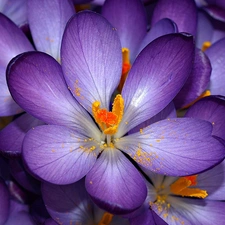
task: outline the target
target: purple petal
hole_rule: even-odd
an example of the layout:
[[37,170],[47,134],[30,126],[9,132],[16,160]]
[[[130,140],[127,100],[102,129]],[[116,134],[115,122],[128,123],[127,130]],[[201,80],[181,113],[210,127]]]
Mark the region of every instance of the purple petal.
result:
[[198,14],[197,32],[196,37],[196,45],[200,50],[202,47],[203,43],[207,41],[211,41],[213,33],[213,27],[208,17],[210,17],[207,14],[201,11]]
[[128,48],[130,51],[130,59],[132,63],[137,55],[138,48],[147,31],[147,22],[145,10],[143,5],[141,1],[137,0],[106,0],[102,8],[102,15],[114,26],[117,31],[119,35],[122,47]]
[[111,148],[104,150],[94,166],[91,170],[87,175],[85,181],[87,190],[96,204],[100,207],[112,213],[118,214],[127,213],[132,211],[139,207],[144,201],[146,197],[147,192],[145,183],[141,175],[138,171],[126,157],[117,149]]
[[142,42],[138,52],[140,53],[144,48],[145,47],[151,42],[157,38],[164,35],[172,33],[177,33],[177,26],[172,20],[165,18],[160,20],[153,25],[150,30],[146,35]]
[[215,19],[219,20],[220,21],[225,22],[225,9],[215,5],[207,5],[209,6],[205,6],[204,9],[209,15]]
[[214,125],[213,126],[212,134],[221,138],[225,140],[225,134],[224,130],[225,124],[225,116],[224,118],[225,110],[225,99],[214,96],[210,96],[204,98],[197,102],[191,107],[189,109],[185,115],[187,117],[191,117],[205,120],[210,122]]
[[80,103],[82,105],[91,113],[92,104],[96,101],[100,102],[102,108],[109,108],[110,99],[113,92],[119,83],[122,69],[122,52],[119,38],[116,32],[116,29],[111,26],[106,19],[95,13],[86,11],[87,12],[82,12],[74,16],[69,22],[65,31],[63,38],[61,52],[62,68],[69,88]]
[[159,0],[157,3],[153,13],[152,20],[151,24],[153,25],[158,21],[164,18],[168,18],[172,20],[177,24],[179,32],[186,32],[195,35],[196,31],[197,23],[197,9],[194,0],[183,0],[181,5],[180,0],[169,0],[171,1],[165,0]]
[[7,17],[0,13],[0,56],[1,54],[0,61],[0,116],[7,116],[17,114],[21,112],[22,112],[21,108],[13,101],[9,92],[8,89],[6,82],[5,73],[6,67],[10,60],[17,55],[23,52],[33,50],[32,46],[22,31],[10,20]]
[[212,66],[212,71],[210,81],[210,91],[212,95],[225,95],[225,86],[224,88],[225,80],[225,76],[222,75],[225,73],[225,69],[224,65],[225,61],[225,52],[223,48],[224,48],[225,44],[225,38],[223,38],[215,43],[209,48],[205,51],[206,55],[208,56]]
[[174,106],[173,102],[172,102],[168,105],[161,111],[160,112],[150,119],[140,124],[131,130],[130,129],[129,134],[136,133],[136,132],[140,132],[140,130],[152,124],[161,120],[163,120],[169,118],[175,118],[177,117],[176,112],[176,110]]
[[96,143],[93,139],[89,139],[89,138],[65,127],[50,125],[42,125],[44,126],[39,126],[28,132],[24,140],[23,150],[22,154],[26,164],[31,172],[36,176],[49,182],[59,184],[67,184],[72,183],[80,179],[86,175],[96,162],[97,156],[100,150]]
[[58,223],[54,221],[54,220],[50,218],[51,219],[47,219],[44,223],[44,225],[58,225]]
[[46,219],[48,219],[50,216],[46,208],[46,206],[43,200],[43,198],[41,195],[38,199],[37,197],[36,200],[31,204],[30,209],[30,213],[32,217],[33,217],[37,224],[43,224]]
[[208,122],[202,120],[187,118],[178,118],[176,119],[168,119],[157,122],[142,130],[141,132],[126,136],[116,141],[115,146],[126,153],[138,163],[149,170],[162,174],[167,174],[171,176],[186,176],[191,174],[198,173],[222,161],[225,155],[225,148],[221,143],[211,136],[212,129],[212,125]]
[[60,62],[60,53],[61,41],[64,30],[67,22],[70,18],[75,12],[73,5],[70,1],[52,0],[46,0],[42,3],[36,0],[28,0],[28,17],[31,33],[37,50],[42,51],[49,54]]
[[139,213],[135,216],[131,218],[130,219],[130,225],[162,225],[166,225],[168,224],[153,211],[150,209],[149,204],[148,202],[145,202],[143,206],[139,209]]
[[40,194],[40,182],[37,180],[26,171],[20,158],[18,159],[10,159],[10,171],[13,177],[22,187],[31,192],[36,194]]
[[186,106],[190,104],[194,101],[200,96],[201,96],[206,89],[210,81],[211,70],[212,70],[210,62],[207,56],[200,50],[196,48],[195,52],[195,56],[194,63],[192,71],[185,84],[182,88],[178,94],[174,99],[174,103],[177,109],[179,109]]
[[29,41],[26,37],[24,33],[10,20],[5,16],[2,14],[0,14],[0,56],[1,54],[0,61],[0,66],[6,68],[7,65],[10,60],[17,55],[24,52],[33,50],[33,48]]
[[17,103],[29,113],[48,124],[57,124],[67,126],[78,127],[81,133],[83,129],[82,125],[92,126],[92,120],[86,112],[75,100],[68,89],[63,76],[61,66],[50,56],[46,54],[38,52],[31,52],[29,53],[25,53],[14,60],[7,71],[9,88],[14,99]]
[[85,189],[84,183],[84,179],[83,179],[75,183],[69,185],[65,185],[61,186],[48,183],[43,183],[42,187],[42,191],[43,199],[49,213],[54,220],[59,223],[68,224],[93,224],[94,220],[93,209],[93,204]]
[[169,104],[184,84],[190,72],[191,72],[194,49],[193,41],[192,37],[180,34],[168,34],[156,39],[147,46],[140,54],[137,58],[132,67],[124,85],[122,93],[125,104],[123,120],[121,122],[117,136],[121,136],[134,127],[143,122],[149,119],[158,113]]
[[24,25],[27,21],[27,0],[16,0],[18,1],[10,0],[2,0],[0,4],[0,11],[8,17],[15,23],[19,26],[20,26]]
[[9,194],[6,184],[5,186],[5,182],[0,178],[0,197],[1,201],[0,214],[0,225],[4,225],[9,215]]
[[21,154],[22,148],[22,144],[25,134],[33,127],[44,124],[43,122],[26,113],[21,116],[10,123],[10,124],[0,131],[0,139],[2,140],[0,143],[0,151],[4,154],[8,155],[9,156],[17,156]]

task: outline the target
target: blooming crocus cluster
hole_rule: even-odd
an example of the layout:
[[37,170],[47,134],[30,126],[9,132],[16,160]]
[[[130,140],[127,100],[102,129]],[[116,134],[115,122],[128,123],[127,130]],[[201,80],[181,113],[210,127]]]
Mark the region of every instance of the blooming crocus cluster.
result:
[[[11,21],[15,12],[0,14],[1,35],[0,40],[1,50],[0,59],[1,91],[0,104],[2,129],[0,131],[0,196],[1,200],[0,225],[28,224],[109,225],[143,225],[186,224],[190,225],[221,224],[225,223],[224,209],[224,178],[225,138],[224,133],[225,119],[224,80],[224,41],[222,37],[213,43],[203,38],[200,17],[197,16],[202,5],[192,0],[169,0],[147,1],[135,0],[77,1],[45,0],[41,3],[37,0],[20,1],[17,7],[21,8],[18,21]],[[11,0],[7,0],[5,6],[9,12]],[[77,8],[89,8],[76,13]],[[204,13],[210,13],[206,6]]]

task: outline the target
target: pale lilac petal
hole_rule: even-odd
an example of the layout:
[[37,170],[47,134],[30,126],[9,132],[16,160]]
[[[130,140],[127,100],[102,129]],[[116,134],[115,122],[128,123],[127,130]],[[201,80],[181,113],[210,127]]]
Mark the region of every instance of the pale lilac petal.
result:
[[210,21],[209,16],[205,13],[201,11],[198,14],[197,30],[196,39],[196,45],[200,50],[202,47],[203,43],[207,41],[211,41],[213,33],[213,27]]
[[11,200],[10,203],[10,213],[9,217],[7,221],[4,225],[36,225],[36,224],[33,219],[29,213],[28,208],[28,206],[26,205],[21,204],[15,201]]
[[169,224],[174,224],[174,221],[176,221],[176,224],[201,225],[223,224],[225,220],[225,216],[224,212],[225,202],[214,201],[210,201],[197,199],[173,197],[172,196],[167,198],[167,202],[170,204],[170,208],[161,207],[155,204],[152,205],[153,210],[165,220]]
[[180,1],[181,0],[169,0],[171,1],[165,0],[159,0],[157,3],[153,13],[151,24],[153,25],[154,24],[158,21],[164,18],[168,18],[172,20],[177,24],[179,32],[186,32],[195,35],[196,31],[197,23],[197,8],[195,4],[194,0],[182,0],[182,5]]
[[0,7],[0,11],[5,15],[10,18],[13,22],[19,26],[20,26],[24,25],[27,21],[27,0],[1,0]]
[[125,104],[123,120],[120,125],[118,133],[116,135],[119,137],[126,133],[132,128],[149,119],[158,113],[169,104],[184,84],[190,72],[191,72],[194,49],[193,41],[192,37],[181,34],[168,34],[156,39],[147,46],[140,54],[137,58],[132,67],[127,78],[122,91],[122,95],[124,99]]
[[176,112],[176,110],[174,106],[173,102],[172,102],[169,104],[161,111],[153,117],[150,119],[140,124],[131,130],[130,129],[129,134],[135,133],[137,132],[141,132],[143,128],[144,128],[158,121],[171,118],[175,118],[177,117]]
[[1,202],[0,213],[0,225],[4,225],[9,215],[10,198],[8,189],[4,181],[0,177],[0,198]]
[[88,173],[95,163],[100,149],[94,140],[87,137],[73,130],[68,129],[65,127],[50,125],[42,125],[44,126],[39,126],[29,131],[24,140],[23,150],[22,154],[26,164],[31,172],[36,176],[49,182],[57,184],[67,184],[72,183],[82,178]]
[[179,109],[186,106],[190,104],[194,101],[200,96],[202,95],[209,85],[211,72],[212,70],[210,62],[208,58],[204,53],[204,52],[199,49],[196,48],[195,53],[194,63],[192,71],[186,82],[180,91],[174,99],[174,103],[177,109]]
[[209,48],[205,51],[206,55],[208,56],[212,66],[212,71],[210,81],[210,86],[209,86],[211,94],[214,95],[225,95],[225,77],[223,74],[225,73],[225,69],[224,65],[225,61],[225,52],[223,48],[224,48],[225,44],[225,38],[223,38],[215,43]]
[[60,53],[61,41],[64,30],[67,22],[70,18],[75,12],[73,5],[70,1],[52,0],[46,0],[41,3],[37,0],[28,0],[28,19],[31,32],[33,40],[38,51],[42,51],[49,54],[57,60],[60,61]]
[[138,163],[151,171],[172,176],[186,176],[191,174],[198,173],[222,161],[225,155],[225,148],[221,143],[211,136],[212,129],[212,125],[208,122],[202,120],[187,118],[179,118],[175,119],[169,119],[160,121],[150,125],[150,126],[137,133],[123,137],[116,141],[115,146],[122,150]]
[[22,144],[25,134],[33,127],[34,127],[45,124],[41,121],[26,113],[14,120],[7,126],[0,131],[0,139],[2,140],[0,143],[0,150],[4,155],[13,156],[17,156],[21,154],[22,148]]
[[177,25],[171,20],[167,18],[165,18],[160,20],[153,25],[150,30],[146,35],[141,43],[141,45],[138,52],[139,53],[151,42],[155,39],[161,36],[172,33],[177,33]]
[[191,117],[205,120],[211,122],[213,126],[212,134],[221,138],[225,140],[225,116],[224,118],[225,110],[225,101],[224,97],[216,96],[210,96],[204,98],[197,102],[191,107],[189,109],[186,113],[185,116],[187,117]]
[[69,91],[63,77],[61,66],[49,55],[39,52],[31,52],[29,53],[25,53],[14,60],[10,65],[8,71],[8,82],[11,93],[15,101],[30,114],[48,124],[55,124],[79,128],[80,132],[88,133],[84,128],[85,126],[95,130],[92,120],[85,110],[78,104]]
[[146,186],[144,181],[141,175],[138,171],[126,157],[119,150],[110,148],[104,150],[101,154],[91,171],[87,174],[85,182],[87,191],[91,196],[94,201],[99,207],[104,209],[112,213],[118,214],[127,213],[132,211],[139,207],[144,201],[146,197],[147,193]]
[[74,16],[69,22],[65,31],[62,42],[61,54],[62,66],[63,72],[69,88],[78,101],[91,113],[92,105],[95,101],[99,101],[102,108],[109,108],[110,99],[113,92],[119,83],[122,69],[122,54],[120,41],[115,29],[113,28],[105,18],[95,13],[86,11],[87,12],[82,12]]
[[147,31],[147,22],[145,10],[143,5],[141,1],[137,0],[107,0],[104,4],[102,8],[102,15],[114,26],[117,31],[119,35],[122,47],[128,48],[130,51],[130,59],[132,63],[137,55],[138,48]]
[[197,179],[197,185],[194,187],[204,190],[206,190],[208,194],[207,199],[212,200],[225,200],[225,161],[223,161],[223,162],[209,170],[208,170],[205,172],[198,174]]

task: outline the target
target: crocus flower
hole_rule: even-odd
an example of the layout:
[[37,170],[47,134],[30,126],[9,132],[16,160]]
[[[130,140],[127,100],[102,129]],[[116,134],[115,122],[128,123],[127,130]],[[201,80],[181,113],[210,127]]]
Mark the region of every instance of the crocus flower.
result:
[[151,170],[166,174],[181,176],[199,172],[220,162],[224,157],[224,146],[218,141],[211,137],[211,124],[204,121],[190,118],[165,120],[155,123],[141,132],[126,135],[128,131],[152,117],[168,105],[186,81],[192,67],[194,48],[192,36],[182,34],[176,34],[166,35],[150,43],[139,55],[133,65],[126,81],[121,95],[117,95],[113,103],[112,111],[109,111],[111,97],[120,80],[122,65],[122,57],[120,41],[116,31],[102,16],[91,12],[81,12],[71,18],[64,33],[61,50],[61,66],[50,56],[43,53],[32,52],[23,54],[14,59],[8,68],[7,79],[11,93],[15,101],[28,112],[49,125],[39,126],[29,131],[24,139],[23,154],[24,161],[32,174],[51,183],[60,184],[69,184],[77,181],[86,175],[85,181],[86,189],[97,205],[112,213],[124,213],[134,210],[142,204],[146,196],[146,187],[143,178],[127,157],[127,154],[138,163]]
[[[144,223],[152,213],[149,206],[169,224],[207,224],[207,225],[214,224],[224,224],[225,215],[223,212],[225,201],[224,203],[225,195],[225,184],[224,180],[225,172],[225,160],[223,162],[211,169],[207,170],[207,171],[196,175],[177,178],[178,177],[171,177],[159,175],[145,170],[146,173],[152,183],[148,183],[148,196],[145,203],[142,207],[140,212],[136,212],[137,216],[130,217],[131,222],[138,220],[140,225]],[[223,97],[215,96],[210,96],[200,100],[190,107],[185,116],[195,118],[206,120],[213,124],[213,135],[223,140],[224,140],[224,127],[225,121],[224,117],[225,109],[225,101]],[[145,214],[141,214],[141,212],[145,212]]]
[[129,224],[128,220],[118,216],[109,213],[101,209],[95,205],[89,196],[85,188],[85,183],[84,179],[82,179],[74,184],[64,185],[56,185],[48,183],[42,183],[42,194],[44,202],[49,213],[54,220],[60,224],[76,224],[85,225],[90,224],[90,225],[94,224],[99,225],[127,225]]
[[[225,186],[224,179],[224,171],[225,165],[223,161],[222,163],[213,168],[200,174],[190,176],[180,177],[181,178],[165,176],[146,171],[145,172],[152,183],[148,183],[148,196],[144,204],[145,214],[139,215],[139,225],[146,224],[141,221],[145,221],[152,213],[149,207],[156,213],[167,223],[171,225],[174,224],[185,224],[192,225],[197,224],[202,225],[219,224],[223,224],[225,218],[224,209],[225,203],[223,200],[225,199],[224,190]],[[134,217],[130,219],[132,225],[132,221],[138,219]]]

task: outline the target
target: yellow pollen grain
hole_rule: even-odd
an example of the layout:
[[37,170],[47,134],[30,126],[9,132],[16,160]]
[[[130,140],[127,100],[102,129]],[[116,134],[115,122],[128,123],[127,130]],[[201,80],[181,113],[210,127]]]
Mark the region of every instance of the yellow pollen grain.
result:
[[140,134],[143,134],[143,129],[140,129]]

